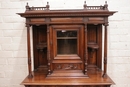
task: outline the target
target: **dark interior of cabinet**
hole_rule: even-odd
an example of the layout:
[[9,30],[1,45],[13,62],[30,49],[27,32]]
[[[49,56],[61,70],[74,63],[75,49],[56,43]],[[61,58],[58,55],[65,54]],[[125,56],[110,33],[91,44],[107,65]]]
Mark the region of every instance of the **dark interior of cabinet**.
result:
[[92,49],[89,49],[88,47],[88,67],[91,67],[89,68],[94,67],[100,69],[102,68],[102,25],[88,25],[87,28],[88,26],[87,30],[88,28],[88,37],[87,35],[88,39],[88,43],[97,43],[95,44],[99,46],[99,48],[98,49],[94,51],[93,55],[91,55]]
[[78,42],[77,37],[77,31],[74,31],[70,30],[72,31],[68,30],[70,31],[63,30],[59,30],[61,31],[57,31],[57,54],[63,55],[66,54],[77,54],[77,42],[78,44],[77,40]]
[[[38,26],[33,26],[33,43],[34,59],[34,70],[42,70],[47,69],[47,46],[46,48],[47,40],[47,26],[45,25],[42,25]],[[88,38],[88,43],[97,43],[95,44],[99,46],[99,48],[95,50],[94,51],[93,55],[91,55],[92,50],[88,48],[88,69],[101,69],[102,63],[102,25],[93,25],[89,24],[88,26],[87,24],[88,33],[87,40]],[[67,52],[63,52],[67,50],[68,50],[68,54],[76,54],[77,50],[77,42],[78,44],[77,39],[76,33],[77,35],[76,31],[58,31],[57,34],[57,45],[58,43],[57,50],[58,54],[63,54]],[[42,47],[39,46],[42,44]],[[44,48],[43,45],[43,44],[45,44]]]
[[34,70],[42,70],[47,68],[47,47],[43,47],[45,48],[41,47],[41,49],[38,49],[37,47],[42,44],[46,44],[47,42],[47,26],[45,25],[41,25],[39,26],[33,26],[33,44],[34,58]]

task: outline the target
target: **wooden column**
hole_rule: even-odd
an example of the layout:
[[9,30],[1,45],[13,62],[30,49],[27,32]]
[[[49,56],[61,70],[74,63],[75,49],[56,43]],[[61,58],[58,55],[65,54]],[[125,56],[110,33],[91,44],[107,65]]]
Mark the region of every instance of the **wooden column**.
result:
[[[27,29],[27,42],[28,54],[28,68],[29,76],[27,77],[32,78],[33,77],[32,72],[31,59],[31,51],[30,38],[30,25],[28,24],[26,24]],[[29,19],[25,20],[28,21],[26,23],[30,20]]]
[[105,27],[104,30],[105,34],[104,32],[104,68],[103,77],[107,77],[107,28],[108,24],[105,24],[104,27]]
[[87,75],[87,71],[88,59],[88,53],[87,40],[87,24],[85,24],[85,75]]
[[50,27],[48,23],[47,28],[47,53],[48,65],[48,74],[51,74],[51,64],[50,51]]

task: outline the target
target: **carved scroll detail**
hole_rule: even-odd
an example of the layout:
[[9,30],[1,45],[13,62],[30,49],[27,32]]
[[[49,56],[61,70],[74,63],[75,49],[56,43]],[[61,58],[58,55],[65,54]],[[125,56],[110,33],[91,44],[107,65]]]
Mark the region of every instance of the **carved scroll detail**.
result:
[[58,70],[62,70],[60,69],[65,70],[75,70],[79,69],[77,70],[81,69],[80,64],[55,64],[55,69]]

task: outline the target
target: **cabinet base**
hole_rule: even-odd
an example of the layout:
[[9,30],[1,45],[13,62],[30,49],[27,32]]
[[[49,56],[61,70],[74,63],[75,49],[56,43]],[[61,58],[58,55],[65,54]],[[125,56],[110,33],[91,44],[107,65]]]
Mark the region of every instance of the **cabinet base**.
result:
[[37,71],[33,72],[33,77],[31,78],[26,77],[24,81],[20,84],[25,85],[25,87],[109,87],[114,84],[115,84],[108,75],[106,78],[104,78],[102,77],[103,73],[102,71],[96,70],[88,70],[88,74],[89,78],[79,77],[81,78],[69,78],[71,77],[63,78],[58,78],[52,77],[54,78],[49,78],[47,77],[47,73],[46,73],[42,71]]

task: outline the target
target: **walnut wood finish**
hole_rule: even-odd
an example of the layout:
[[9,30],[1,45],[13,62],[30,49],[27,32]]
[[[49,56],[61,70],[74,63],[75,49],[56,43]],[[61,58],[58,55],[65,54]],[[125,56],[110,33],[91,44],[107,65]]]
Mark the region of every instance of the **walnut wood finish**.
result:
[[[30,7],[27,2],[26,9],[27,10],[23,13],[18,13],[20,16],[26,18],[28,50],[28,69],[29,74],[21,84],[25,85],[25,87],[109,87],[114,83],[109,77],[107,74],[107,35],[108,17],[114,14],[117,11],[109,11],[107,2],[105,2],[104,6],[87,6],[86,2],[85,0],[84,5],[83,4],[84,9],[80,9],[60,10],[50,10],[49,7],[50,7],[48,1],[46,6],[44,7]],[[30,36],[30,26],[32,26],[33,36],[33,42],[34,68],[34,72],[32,69],[31,57]],[[105,31],[104,38],[104,63],[102,66],[102,26],[103,24],[105,28],[104,31]],[[102,72],[102,70],[103,65],[104,66],[104,70]]]

